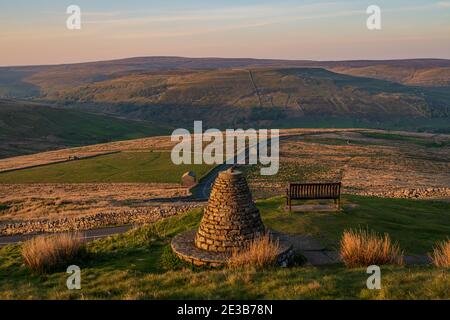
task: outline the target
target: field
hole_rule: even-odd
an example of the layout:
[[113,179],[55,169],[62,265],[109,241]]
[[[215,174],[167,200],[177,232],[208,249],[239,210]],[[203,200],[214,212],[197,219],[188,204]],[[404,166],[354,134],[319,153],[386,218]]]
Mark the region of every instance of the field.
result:
[[284,194],[287,182],[325,182],[342,181],[345,191],[352,194],[407,198],[430,198],[445,199],[450,197],[450,150],[449,145],[450,139],[448,135],[414,134],[399,132],[364,130],[353,129],[322,132],[307,132],[297,135],[293,135],[282,140],[280,147],[280,171],[276,176],[270,177],[259,176],[259,166],[250,167],[245,170],[250,181],[250,185],[255,195],[259,197],[264,197]]
[[[302,265],[286,268],[269,269],[258,271],[252,269],[236,270],[223,269],[215,270],[188,268],[174,257],[168,246],[170,239],[179,232],[196,227],[201,219],[201,211],[195,210],[187,214],[169,218],[154,225],[145,226],[123,234],[90,243],[88,247],[90,258],[82,261],[75,261],[82,269],[82,289],[76,292],[67,290],[65,286],[67,275],[64,271],[46,275],[31,274],[22,263],[20,255],[20,246],[8,246],[0,249],[0,299],[28,299],[32,298],[47,299],[450,299],[450,280],[448,270],[424,266],[413,266],[401,267],[387,266],[382,268],[382,290],[367,290],[365,284],[367,278],[366,269],[346,269],[339,264],[321,267]],[[367,198],[350,199],[359,203],[361,212],[357,213],[359,222],[363,224],[372,223],[377,220],[377,213],[387,208],[395,214],[393,203]],[[274,216],[281,214],[269,208],[278,205],[277,200],[270,200],[258,204],[261,209],[264,222],[269,226],[279,230],[286,229],[293,231],[291,220],[275,221]],[[335,220],[324,217],[317,218],[316,222],[322,219],[335,226],[332,234],[341,227],[336,221],[354,213],[350,211],[338,215]],[[391,228],[391,235],[404,244],[408,243],[411,236]],[[411,216],[421,214],[422,210],[416,210],[414,200],[402,202],[404,208],[409,207]],[[420,221],[407,220],[398,222],[399,226],[421,229]],[[430,236],[439,228],[436,224],[430,224],[427,231]],[[330,231],[324,228],[325,224],[318,222],[317,228],[330,235]],[[377,205],[379,210],[365,210]],[[430,241],[426,246],[418,247],[422,250],[429,247]],[[448,206],[443,208],[441,214],[448,210]],[[449,217],[438,215],[445,221]],[[377,225],[373,227],[382,227],[383,223]],[[304,232],[301,228],[294,232]]]
[[76,184],[20,184],[6,185],[0,184],[0,191],[3,197],[0,204],[0,224],[15,223],[24,223],[49,219],[52,220],[90,216],[100,213],[111,213],[138,210],[145,210],[151,208],[152,204],[147,201],[151,199],[187,196],[190,192],[179,184],[159,183],[96,183],[92,184],[82,183]]
[[48,165],[34,168],[4,173],[0,174],[0,183],[6,184],[29,183],[179,183],[183,174],[188,171],[194,171],[199,179],[214,167],[206,165],[174,165],[171,160],[169,152],[122,152],[108,155],[103,155],[93,158]]
[[31,221],[37,219],[60,219],[64,218],[88,216],[100,213],[109,213],[129,211],[137,209],[146,210],[153,204],[145,202],[150,199],[176,197],[189,195],[188,188],[181,186],[181,176],[188,171],[194,171],[199,179],[214,167],[207,165],[184,165],[176,166],[171,161],[169,152],[125,151],[106,155],[102,155],[86,159],[46,165],[28,169],[0,173],[0,191],[3,196],[0,202],[0,223],[14,223]]

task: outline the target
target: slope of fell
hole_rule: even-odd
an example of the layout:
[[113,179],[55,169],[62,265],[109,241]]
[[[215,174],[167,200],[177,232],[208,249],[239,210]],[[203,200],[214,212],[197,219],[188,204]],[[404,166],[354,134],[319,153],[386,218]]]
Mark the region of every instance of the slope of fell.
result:
[[36,104],[6,100],[0,100],[0,158],[49,150],[66,147],[78,146],[97,143],[136,138],[164,133],[168,131],[160,126],[156,126],[149,123],[124,120],[106,116],[95,115],[75,110],[67,110]]
[[335,73],[321,68],[237,68],[206,71],[194,71],[178,73],[140,73],[59,91],[56,93],[48,94],[43,98],[67,103],[108,103],[175,107],[219,107],[245,113],[251,108],[272,109],[279,109],[286,115],[304,116],[317,115],[339,116],[344,115],[383,118],[394,116],[424,117],[429,116],[447,116],[449,111],[446,102],[450,95],[450,91],[429,92],[425,89],[410,87],[386,81],[357,77]]

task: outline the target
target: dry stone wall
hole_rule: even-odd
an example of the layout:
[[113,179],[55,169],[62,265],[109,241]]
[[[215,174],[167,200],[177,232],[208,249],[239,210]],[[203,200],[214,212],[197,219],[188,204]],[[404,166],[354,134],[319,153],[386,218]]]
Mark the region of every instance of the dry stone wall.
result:
[[123,211],[100,213],[88,216],[71,218],[65,218],[54,220],[40,220],[0,225],[0,235],[4,236],[11,235],[25,234],[44,233],[54,233],[70,231],[78,231],[101,228],[108,226],[116,226],[132,224],[142,224],[155,222],[161,219],[179,214],[184,213],[196,207],[204,205],[200,203],[191,203],[186,205],[174,206],[140,208],[127,211]]

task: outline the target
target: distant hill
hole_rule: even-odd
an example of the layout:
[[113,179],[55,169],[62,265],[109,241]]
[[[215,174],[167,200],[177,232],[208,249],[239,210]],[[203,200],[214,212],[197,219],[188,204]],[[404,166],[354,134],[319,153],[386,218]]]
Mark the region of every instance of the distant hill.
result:
[[55,108],[44,105],[6,100],[0,100],[0,158],[44,151],[67,147],[71,147],[120,140],[130,139],[154,135],[166,134],[170,131],[162,127],[153,125],[149,123],[124,120],[106,116],[95,115],[76,110],[67,110]]
[[[408,77],[414,70],[418,70],[426,79],[426,85],[448,85],[450,77],[448,70],[450,66],[450,60],[436,59],[388,60],[372,61],[368,60],[354,61],[319,61],[297,60],[256,59],[206,58],[160,57],[139,57],[127,59],[63,65],[17,67],[6,67],[0,68],[0,97],[21,97],[38,96],[42,93],[51,93],[60,89],[123,77],[127,75],[145,72],[177,71],[184,70],[211,70],[231,68],[280,67],[320,67],[340,72],[385,80],[396,81],[408,85]],[[437,75],[436,81],[433,75]],[[385,70],[389,71],[387,76]]]
[[394,117],[448,117],[450,113],[450,91],[439,88],[423,88],[411,87],[386,81],[339,74],[320,68],[233,68],[220,70],[147,73],[129,75],[118,78],[61,90],[43,96],[46,100],[58,101],[68,104],[88,105],[97,104],[99,109],[105,110],[105,106],[111,112],[117,112],[117,106],[121,106],[119,113],[125,115],[139,109],[141,114],[135,118],[149,119],[153,117],[176,125],[180,120],[196,118],[202,119],[215,125],[229,121],[233,124],[240,119],[251,123],[267,120],[308,116],[349,116],[358,118],[383,120]]
[[46,102],[68,108],[136,120],[143,120],[176,127],[192,125],[192,120],[204,120],[207,125],[221,128],[233,126],[275,126],[279,127],[312,126],[351,126],[358,125],[381,128],[386,128],[385,124],[395,127],[402,124],[404,129],[409,129],[409,124],[414,123],[413,129],[433,130],[436,123],[448,131],[450,112],[450,60],[429,59],[372,61],[310,61],[204,58],[160,57],[141,57],[119,60],[65,65],[0,68],[0,97],[17,98]]

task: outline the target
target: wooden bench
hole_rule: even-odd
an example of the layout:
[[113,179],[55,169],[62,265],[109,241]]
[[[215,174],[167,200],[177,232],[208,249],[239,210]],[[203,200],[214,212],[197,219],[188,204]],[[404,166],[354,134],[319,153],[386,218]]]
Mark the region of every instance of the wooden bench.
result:
[[305,200],[326,199],[330,199],[334,200],[334,203],[338,206],[338,210],[340,210],[341,196],[341,185],[340,181],[339,183],[291,183],[286,191],[286,203],[289,207],[290,212],[292,208],[292,200]]

